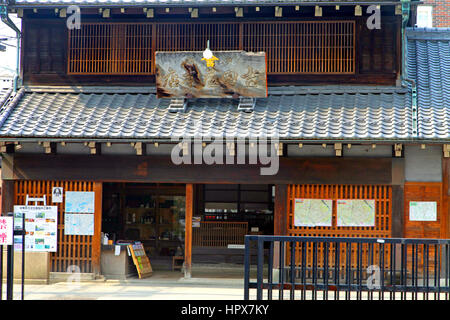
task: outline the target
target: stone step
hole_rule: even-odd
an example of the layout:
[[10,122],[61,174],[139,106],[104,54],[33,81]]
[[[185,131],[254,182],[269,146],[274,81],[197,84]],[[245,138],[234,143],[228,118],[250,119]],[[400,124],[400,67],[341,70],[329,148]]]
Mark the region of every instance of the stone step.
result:
[[81,273],[59,272],[50,272],[49,275],[49,280],[51,283],[60,282],[78,282],[91,281],[96,280],[96,275],[93,273]]

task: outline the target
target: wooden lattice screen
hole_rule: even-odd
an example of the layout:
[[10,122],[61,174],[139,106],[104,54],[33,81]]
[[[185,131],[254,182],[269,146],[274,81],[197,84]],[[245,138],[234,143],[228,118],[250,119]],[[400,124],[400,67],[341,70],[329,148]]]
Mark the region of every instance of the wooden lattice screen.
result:
[[152,31],[153,24],[138,24],[110,23],[106,24],[94,23],[90,24],[83,24],[80,29],[74,29],[69,31],[69,44],[68,73],[75,74],[151,74],[153,65]]
[[243,24],[243,49],[250,52],[265,51],[267,54],[268,72],[274,74],[292,73],[311,74],[321,73],[334,74],[354,73],[355,67],[355,21],[321,21],[319,22],[288,22],[278,23],[274,22],[248,23]]
[[[287,230],[289,235],[295,236],[316,237],[360,237],[383,238],[391,237],[392,233],[392,190],[391,186],[383,185],[288,185],[288,202],[287,206],[288,214]],[[332,227],[298,227],[294,226],[294,204],[296,198],[329,199],[333,200],[332,221]],[[375,211],[375,227],[337,227],[337,210],[336,199],[374,199],[376,208]],[[362,261],[364,266],[367,267],[369,262],[369,246],[362,247],[363,254]],[[323,265],[323,256],[324,248],[319,245],[317,257],[319,267]],[[357,252],[356,247],[350,249],[352,265],[356,266],[358,258],[356,254]],[[334,265],[334,250],[330,247],[328,260],[330,265]],[[307,250],[307,261],[313,262],[312,256],[313,252],[311,244]],[[386,265],[390,264],[390,250],[385,250],[385,257]],[[300,261],[301,256],[299,248],[296,248],[296,261]],[[345,257],[346,247],[344,244],[341,248],[341,257]],[[375,261],[379,258],[379,252],[373,252]],[[344,265],[345,260],[341,260],[341,265]]]
[[82,24],[81,28],[69,30],[68,45],[68,74],[134,74],[149,75],[154,74],[154,51],[203,51],[208,39],[212,50],[244,50],[250,52],[265,51],[267,55],[268,74],[351,74],[355,72],[355,21],[305,21],[269,22],[199,23],[90,23]]
[[[15,181],[14,197],[16,205],[25,205],[26,194],[32,197],[43,197],[45,194],[47,201],[47,205],[58,205],[58,223],[57,246],[57,252],[51,254],[51,272],[67,272],[68,268],[73,272],[72,266],[77,266],[82,273],[99,272],[100,246],[100,237],[98,225],[101,214],[101,198],[101,185],[93,182],[79,181]],[[96,192],[95,219],[96,226],[94,236],[78,235],[64,235],[64,218],[65,196],[62,203],[52,203],[51,196],[53,187],[62,187],[64,192],[69,191],[92,191]]]
[[244,244],[245,236],[248,230],[248,222],[225,222],[205,221],[200,222],[200,227],[194,227],[192,231],[193,233],[193,246],[208,247],[227,247],[228,244]]

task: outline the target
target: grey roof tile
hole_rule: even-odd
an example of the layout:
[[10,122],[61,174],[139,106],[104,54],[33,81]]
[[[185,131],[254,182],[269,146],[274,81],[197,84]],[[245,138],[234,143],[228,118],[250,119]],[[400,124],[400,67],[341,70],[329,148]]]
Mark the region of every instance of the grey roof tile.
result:
[[87,93],[31,91],[24,93],[5,118],[0,112],[0,136],[19,138],[72,138],[95,139],[105,138],[148,139],[169,139],[173,136],[192,136],[200,134],[204,136],[227,136],[237,138],[256,138],[264,135],[286,139],[346,139],[355,140],[408,139],[411,135],[411,126],[410,95],[407,90],[396,90],[392,88],[376,89],[359,93],[355,87],[348,87],[348,93],[343,87],[334,94],[325,87],[325,94],[317,90],[295,88],[296,94],[274,94],[265,99],[259,99],[253,112],[249,113],[239,112],[235,101],[228,99],[195,99],[190,101],[186,113],[173,113],[168,111],[168,101],[156,98],[153,93]]
[[418,96],[418,110],[419,138],[428,139],[446,139],[450,138],[450,29],[439,29],[411,29],[407,30],[408,44],[408,76],[416,81]]

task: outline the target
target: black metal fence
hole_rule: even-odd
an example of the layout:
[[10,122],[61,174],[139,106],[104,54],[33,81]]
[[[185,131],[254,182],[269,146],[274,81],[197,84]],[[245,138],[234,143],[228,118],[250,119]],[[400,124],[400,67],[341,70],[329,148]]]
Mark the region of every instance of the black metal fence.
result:
[[[245,272],[244,299],[271,299],[330,300],[449,300],[450,286],[450,239],[352,238],[269,236],[245,236]],[[257,248],[257,263],[251,263],[250,255],[250,248]]]
[[[14,255],[15,247],[14,249],[14,243],[11,245],[0,245],[0,300],[6,299],[7,300],[14,300],[14,291],[13,287],[14,283]],[[24,301],[24,293],[25,261],[25,232],[24,228],[25,224],[25,214],[22,214],[22,219],[21,224],[13,227],[14,236],[21,236],[21,288],[20,299]],[[3,287],[4,281],[6,284],[6,291],[3,295]],[[14,213],[8,213],[7,216],[14,217]],[[6,267],[4,267],[4,260],[6,260]],[[4,277],[4,269],[6,269],[6,273]],[[6,259],[4,259],[5,253],[6,251]]]

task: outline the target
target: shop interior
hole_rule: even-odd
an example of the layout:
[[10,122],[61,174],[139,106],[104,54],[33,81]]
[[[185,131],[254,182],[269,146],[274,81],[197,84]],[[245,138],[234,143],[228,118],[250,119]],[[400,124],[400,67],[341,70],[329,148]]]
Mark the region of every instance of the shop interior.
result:
[[[108,183],[103,183],[103,202],[102,231],[113,244],[141,241],[154,270],[174,270],[175,257],[179,257],[181,264],[184,253],[185,221],[185,184]],[[241,262],[242,256],[235,259],[227,259],[227,253],[236,253],[236,250],[227,250],[232,245],[243,245],[245,234],[273,234],[273,215],[274,189],[272,185],[216,184],[196,185],[195,190],[193,225],[193,245],[192,259],[193,263],[204,263]]]

